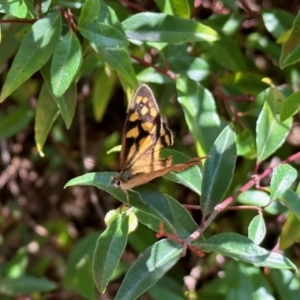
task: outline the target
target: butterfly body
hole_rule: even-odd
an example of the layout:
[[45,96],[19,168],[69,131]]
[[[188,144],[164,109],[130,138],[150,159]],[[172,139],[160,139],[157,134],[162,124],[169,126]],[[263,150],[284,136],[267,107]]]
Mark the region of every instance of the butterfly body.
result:
[[156,178],[173,171],[181,171],[199,163],[200,158],[196,158],[182,164],[172,165],[172,157],[160,158],[160,152],[162,148],[171,146],[173,143],[173,136],[166,124],[161,118],[158,106],[151,90],[147,85],[142,84],[137,90],[129,105],[123,131],[122,140],[122,148],[120,158],[120,171],[116,176],[112,178],[111,182],[114,186],[124,190],[130,190],[136,186],[144,184]]

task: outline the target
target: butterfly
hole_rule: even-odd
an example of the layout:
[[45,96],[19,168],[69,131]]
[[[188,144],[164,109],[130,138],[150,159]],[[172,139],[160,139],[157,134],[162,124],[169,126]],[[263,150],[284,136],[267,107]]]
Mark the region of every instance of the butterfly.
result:
[[180,172],[201,162],[199,156],[184,163],[172,165],[172,156],[165,158],[160,158],[160,151],[166,147],[172,146],[173,142],[173,136],[171,131],[161,117],[158,106],[153,93],[149,86],[142,84],[136,91],[128,107],[126,120],[124,126],[122,138],[122,147],[120,155],[120,170],[118,174],[111,179],[111,184],[125,191],[146,183],[158,177],[163,176],[172,171]]

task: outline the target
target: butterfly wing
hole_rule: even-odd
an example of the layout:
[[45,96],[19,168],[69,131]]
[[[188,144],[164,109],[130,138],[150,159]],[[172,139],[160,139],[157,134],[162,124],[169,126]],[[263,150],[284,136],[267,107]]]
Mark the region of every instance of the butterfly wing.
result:
[[129,105],[126,119],[123,131],[122,142],[122,147],[120,161],[120,168],[122,173],[128,171],[131,175],[153,171],[171,164],[171,158],[164,159],[160,159],[159,156],[160,149],[172,145],[173,141],[172,134],[165,123],[162,121],[156,101],[152,92],[148,86],[143,84],[137,90],[132,100]]
[[123,131],[122,142],[122,147],[120,161],[120,171],[117,176],[112,178],[111,183],[115,186],[123,190],[127,190],[150,181],[155,178],[162,176],[173,171],[180,171],[193,166],[199,163],[199,157],[182,164],[172,165],[172,157],[160,158],[160,150],[165,147],[173,145],[173,139],[172,134],[165,123],[162,121],[156,101],[152,92],[147,85],[141,85],[137,90],[132,100],[129,105],[126,119]]
[[197,157],[188,161],[187,162],[174,165],[170,165],[153,171],[149,173],[145,173],[138,176],[133,176],[130,180],[122,182],[121,187],[124,190],[129,190],[135,187],[146,183],[158,177],[163,176],[169,173],[170,172],[181,172],[186,169],[190,168],[200,163],[201,158]]

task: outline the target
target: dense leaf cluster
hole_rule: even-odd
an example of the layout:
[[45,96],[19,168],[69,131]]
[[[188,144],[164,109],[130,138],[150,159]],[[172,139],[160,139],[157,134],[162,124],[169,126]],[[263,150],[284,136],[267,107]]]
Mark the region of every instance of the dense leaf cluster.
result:
[[[142,295],[155,299],[299,299],[300,282],[296,273],[299,267],[300,211],[298,112],[299,106],[300,13],[296,9],[266,8],[265,0],[258,7],[242,1],[202,1],[180,0],[155,1],[147,9],[141,1],[25,1],[0,1],[0,23],[1,27],[0,60],[1,89],[0,100],[0,188],[1,204],[0,259],[3,264],[0,271],[0,295],[17,297],[26,295],[51,298],[65,293],[71,298],[97,299],[97,293],[104,293],[115,299],[136,299]],[[87,160],[92,156],[98,169],[112,169],[117,167],[116,155],[105,153],[117,144],[120,136],[114,132],[121,130],[125,108],[121,98],[120,85],[129,100],[139,83],[148,83],[153,89],[162,113],[167,115],[175,135],[175,148],[163,150],[162,156],[172,155],[174,163],[183,162],[190,156],[206,157],[203,164],[179,173],[170,173],[155,187],[152,182],[125,193],[109,184],[114,172],[88,172]],[[112,199],[116,199],[127,206],[119,208]],[[97,147],[96,155],[88,150]],[[106,226],[101,225],[105,215]]]

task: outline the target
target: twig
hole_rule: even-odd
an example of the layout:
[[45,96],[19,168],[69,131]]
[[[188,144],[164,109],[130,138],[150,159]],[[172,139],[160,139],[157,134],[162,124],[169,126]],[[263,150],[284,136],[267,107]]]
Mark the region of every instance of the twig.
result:
[[173,80],[177,79],[176,78],[176,74],[170,70],[168,69],[164,69],[156,66],[150,63],[149,63],[142,59],[134,55],[131,55],[131,57],[142,65],[146,66],[147,67],[151,67],[155,69],[158,72],[167,76]]
[[215,206],[214,210],[211,214],[207,220],[204,215],[202,218],[200,227],[187,238],[184,243],[183,252],[183,256],[184,256],[188,247],[191,242],[201,237],[201,236],[206,229],[212,222],[220,212],[225,210],[227,206],[231,204],[240,194],[249,189],[257,184],[257,182],[261,180],[271,174],[276,166],[286,163],[292,162],[300,158],[300,152],[295,154],[275,165],[267,169],[260,175],[256,175],[248,182],[236,192],[231,196],[226,199],[221,203]]

